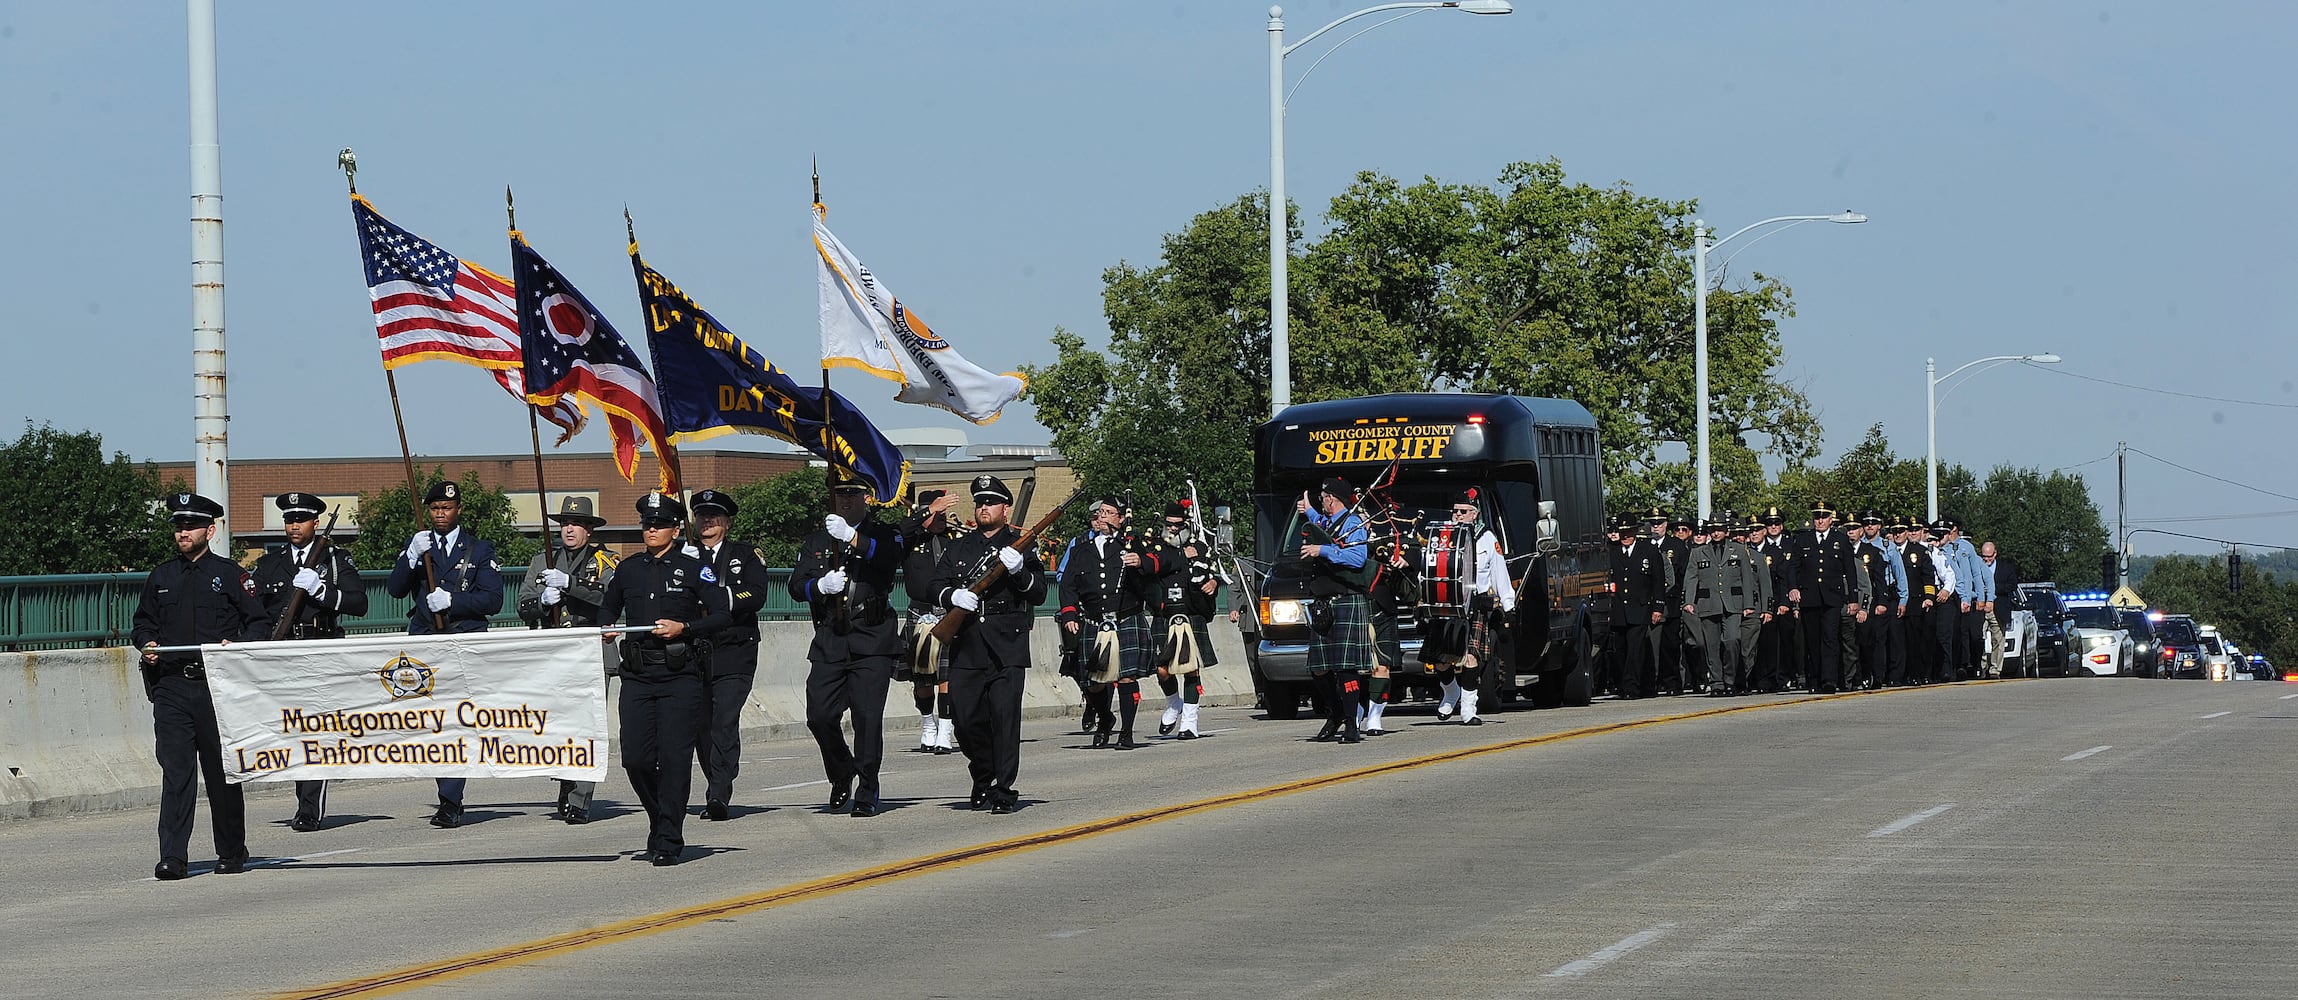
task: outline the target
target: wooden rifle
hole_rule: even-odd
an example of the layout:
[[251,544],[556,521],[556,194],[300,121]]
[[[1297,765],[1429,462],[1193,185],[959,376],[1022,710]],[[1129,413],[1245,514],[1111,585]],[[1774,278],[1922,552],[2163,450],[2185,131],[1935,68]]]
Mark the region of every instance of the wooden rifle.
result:
[[[1044,516],[1008,547],[1026,555],[1037,540],[1070,505],[1083,495],[1083,489],[1075,491],[1048,510]],[[960,628],[973,613],[963,608],[953,607],[937,621],[931,633],[935,639],[945,643],[952,641]],[[993,555],[986,569],[978,579],[967,589],[978,596],[984,593],[1007,575],[1004,563]]]
[[[331,537],[340,510],[339,506],[330,510],[326,524],[311,546],[305,562],[297,567],[317,570],[331,559],[332,542]],[[307,592],[291,584],[292,594],[280,618],[275,624],[271,638],[276,641],[288,638],[299,618]]]

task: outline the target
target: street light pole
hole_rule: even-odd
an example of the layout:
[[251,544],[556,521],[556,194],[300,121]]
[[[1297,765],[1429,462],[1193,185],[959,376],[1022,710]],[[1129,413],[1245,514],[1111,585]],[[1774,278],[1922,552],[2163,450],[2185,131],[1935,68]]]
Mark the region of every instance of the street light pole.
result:
[[2054,353],[2032,354],[1991,356],[1971,361],[1952,370],[1945,376],[1935,376],[1935,359],[1926,358],[1927,405],[1927,509],[1926,520],[1935,521],[1939,517],[1938,502],[1938,463],[1936,443],[1936,406],[1939,396],[1937,387],[1964,371],[1981,364],[2014,362],[2040,364],[2056,364],[2062,359]]
[[1746,226],[1719,240],[1709,242],[1703,220],[1694,218],[1695,264],[1693,297],[1695,302],[1695,360],[1697,501],[1699,519],[1705,522],[1712,514],[1712,477],[1710,432],[1709,367],[1706,329],[1707,255],[1709,249],[1721,246],[1753,230],[1775,224],[1823,221],[1841,224],[1858,224],[1867,222],[1867,216],[1849,210],[1831,215],[1793,215],[1768,218]]
[[[1369,14],[1394,10],[1409,11],[1401,17],[1433,9],[1453,9],[1480,15],[1506,15],[1513,11],[1511,0],[1427,0],[1376,5],[1345,14],[1288,46],[1284,40],[1285,25],[1280,5],[1269,9],[1270,117],[1271,180],[1268,210],[1270,283],[1271,381],[1271,417],[1291,404],[1289,355],[1288,218],[1284,179],[1283,125],[1287,103],[1284,88],[1283,59],[1339,25]],[[1333,50],[1362,34],[1362,30],[1334,45]],[[1392,18],[1363,30],[1368,31],[1397,19]]]

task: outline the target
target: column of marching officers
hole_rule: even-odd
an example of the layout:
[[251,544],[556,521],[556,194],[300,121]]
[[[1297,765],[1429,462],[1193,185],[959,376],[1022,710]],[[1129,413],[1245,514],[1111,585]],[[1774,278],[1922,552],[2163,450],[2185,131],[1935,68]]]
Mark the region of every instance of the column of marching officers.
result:
[[[921,716],[920,749],[966,757],[972,808],[1000,815],[1016,811],[1022,698],[1036,611],[1056,582],[1010,522],[1012,492],[994,475],[972,480],[973,519],[962,527],[949,517],[950,497],[930,491],[899,526],[871,519],[867,485],[841,472],[832,474],[830,513],[803,541],[787,590],[808,606],[814,630],[807,653],[806,716],[830,786],[828,810],[866,819],[879,813],[884,702],[895,679],[911,681]],[[531,561],[514,606],[531,628],[604,628],[603,669],[619,679],[620,759],[649,822],[642,859],[663,867],[681,862],[696,763],[702,772],[701,817],[727,821],[740,759],[740,715],[755,678],[767,566],[755,547],[726,537],[738,503],[718,490],[693,494],[691,532],[686,504],[655,492],[637,501],[644,550],[619,559],[591,536],[604,522],[586,497],[569,497],[547,518],[558,526],[557,540]],[[218,733],[200,654],[175,648],[235,640],[340,638],[343,619],[367,612],[367,585],[347,552],[316,536],[323,503],[313,493],[287,492],[276,497],[288,543],[245,569],[207,549],[222,505],[194,493],[167,498],[177,555],[150,573],[133,619],[162,777],[157,879],[185,878],[196,793],[205,784],[221,874],[243,871],[248,858],[241,788],[224,780]],[[457,484],[441,481],[423,496],[429,526],[416,532],[395,559],[385,586],[392,597],[412,597],[409,634],[484,631],[508,596],[492,545],[464,528]],[[318,831],[327,819],[326,781],[299,781],[292,830]],[[1205,625],[1213,601],[1206,588],[1182,663],[1159,663],[1160,676],[1179,676],[1210,660]],[[446,830],[464,823],[464,779],[440,778],[429,822]],[[593,782],[561,781],[553,817],[575,825],[591,820]],[[1166,732],[1186,709],[1185,736],[1194,736],[1198,687],[1191,675],[1185,696],[1175,680]],[[964,619],[945,643],[932,637],[935,623],[953,613]],[[1149,566],[1209,567],[1157,549]],[[897,572],[909,599],[906,614],[893,606]]]
[[1623,513],[1613,521],[1609,591],[1613,599],[1605,673],[1596,686],[1626,699],[1695,692],[1716,696],[1807,690],[1820,693],[1968,680],[1986,675],[1990,632],[2000,633],[1995,601],[1999,584],[1996,565],[1980,558],[1954,519],[1889,518],[1874,511],[1862,512],[1854,524],[1837,527],[1835,509],[1823,502],[1812,505],[1809,522],[1790,530],[1778,507],[1746,521],[1728,514],[1702,522],[1668,518],[1656,508],[1643,520]]

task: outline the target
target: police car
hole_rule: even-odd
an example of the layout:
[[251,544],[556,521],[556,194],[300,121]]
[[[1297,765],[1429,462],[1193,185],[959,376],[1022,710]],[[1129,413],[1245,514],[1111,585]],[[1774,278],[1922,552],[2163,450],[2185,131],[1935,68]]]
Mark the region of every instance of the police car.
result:
[[2070,624],[2068,643],[2075,652],[2080,671],[2075,676],[2115,676],[2132,674],[2136,665],[2135,643],[2129,631],[2123,626],[2120,614],[2104,593],[2080,593],[2061,595],[2073,618]]

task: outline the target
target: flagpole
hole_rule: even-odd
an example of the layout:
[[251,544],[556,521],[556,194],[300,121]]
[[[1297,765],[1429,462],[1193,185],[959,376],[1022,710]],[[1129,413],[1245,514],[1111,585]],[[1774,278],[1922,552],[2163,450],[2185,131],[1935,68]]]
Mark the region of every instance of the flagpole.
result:
[[[527,405],[530,427],[530,437],[538,499],[538,540],[547,556],[550,546],[548,523],[549,506],[543,458],[540,451],[538,405],[528,400]],[[506,183],[505,194],[507,223],[512,238],[519,238],[515,218],[515,204],[511,186]],[[524,361],[522,357],[521,378],[521,393],[524,398],[525,384]]]
[[[666,426],[664,439],[656,450],[657,461],[664,478],[674,480],[678,488],[681,505],[687,509],[688,516],[683,529],[687,544],[698,546],[700,541],[690,503],[691,492],[678,464],[675,445],[670,439],[669,431]],[[640,277],[638,288],[641,307],[641,318],[648,324],[647,333],[649,352],[655,363],[657,370],[661,371],[661,358],[654,350],[655,321],[648,308],[647,291],[644,282]],[[643,266],[632,217],[626,203],[623,210],[626,226],[627,250],[633,261],[635,277]]]
[[[425,530],[426,512],[420,493],[404,425],[402,408],[396,387],[395,372],[386,364],[384,368],[407,480],[411,506],[415,517],[416,531]],[[351,196],[357,198],[355,179],[356,159],[353,150],[347,147],[339,153],[338,167],[345,173]],[[438,589],[436,571],[431,551],[426,549],[421,560],[428,592]],[[433,611],[434,628],[441,633],[447,631],[443,613]]]
[[[825,482],[826,493],[834,484],[834,474],[838,466],[834,420],[833,399],[830,386],[830,366],[825,356],[821,369],[821,403],[823,415],[823,448],[826,467]],[[813,161],[811,172],[812,188],[812,205],[818,218],[825,217],[826,211],[820,199],[818,156]]]

